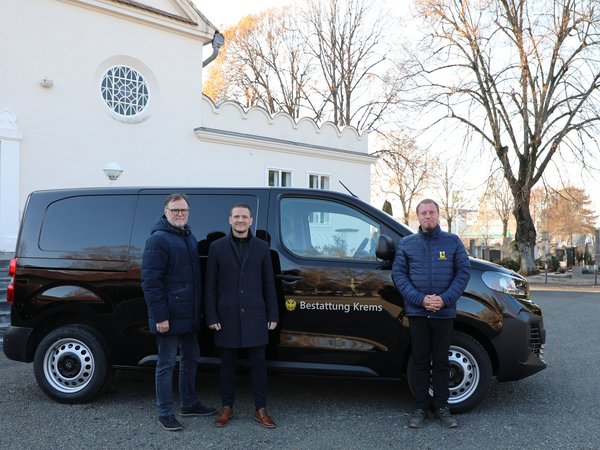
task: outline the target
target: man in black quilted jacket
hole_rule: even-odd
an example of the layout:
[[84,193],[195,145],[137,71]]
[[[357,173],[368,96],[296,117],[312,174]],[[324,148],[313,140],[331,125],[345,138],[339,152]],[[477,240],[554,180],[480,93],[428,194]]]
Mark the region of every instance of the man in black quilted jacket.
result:
[[[432,199],[425,199],[418,204],[416,210],[420,226],[419,232],[402,239],[398,245],[392,270],[393,281],[403,298],[410,329],[413,365],[410,369],[416,403],[416,408],[407,424],[411,428],[422,428],[428,409],[433,408],[436,417],[446,426],[451,428],[459,426],[457,419],[451,415],[448,406],[449,365],[448,354],[456,310],[456,303],[466,287],[470,277],[470,262],[464,246],[456,235],[442,231],[439,225],[439,206]],[[432,378],[433,398],[429,395],[430,373]]]
[[189,200],[184,194],[171,194],[165,201],[164,214],[153,227],[144,249],[142,265],[142,286],[148,309],[149,327],[151,332],[156,335],[158,352],[156,371],[156,401],[159,422],[166,431],[177,431],[182,429],[181,423],[176,419],[173,407],[172,378],[176,363],[178,350],[181,356],[179,375],[180,416],[203,416],[215,414],[217,409],[204,406],[199,401],[195,389],[196,373],[199,356],[199,345],[197,335],[200,325],[202,292],[199,263],[196,240],[187,224],[189,215]]

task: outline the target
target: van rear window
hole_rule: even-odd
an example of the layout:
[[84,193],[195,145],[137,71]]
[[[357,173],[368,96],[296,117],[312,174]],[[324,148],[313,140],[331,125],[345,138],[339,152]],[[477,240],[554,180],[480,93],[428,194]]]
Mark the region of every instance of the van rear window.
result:
[[127,256],[132,222],[135,209],[136,195],[104,195],[102,196],[81,196],[65,198],[53,203],[48,206],[43,222],[39,239],[40,250],[76,254],[76,258],[93,259],[100,257],[111,259],[125,260]]

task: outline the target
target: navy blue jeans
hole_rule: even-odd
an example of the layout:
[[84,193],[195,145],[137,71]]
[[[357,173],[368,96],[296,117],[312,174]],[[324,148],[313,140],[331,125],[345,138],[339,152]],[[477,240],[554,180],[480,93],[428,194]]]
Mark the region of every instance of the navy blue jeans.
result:
[[[425,410],[431,405],[435,408],[447,407],[449,395],[449,361],[448,356],[451,337],[453,330],[453,319],[431,319],[424,317],[409,317],[409,325],[412,349],[413,366],[411,372],[412,387],[416,402],[416,407]],[[433,398],[429,396],[430,379],[433,389]]]
[[[266,407],[267,403],[267,381],[266,358],[265,354],[266,346],[247,348],[248,356],[251,368],[251,380],[253,389],[255,406],[256,410]],[[220,348],[221,354],[220,387],[223,406],[234,406],[236,365],[238,348]]]
[[199,346],[196,332],[180,335],[167,335],[157,334],[158,358],[155,375],[156,391],[156,403],[159,416],[167,416],[174,415],[173,404],[173,372],[176,366],[178,349],[181,356],[179,370],[179,394],[181,407],[193,407],[199,403],[195,388],[197,366],[199,358]]

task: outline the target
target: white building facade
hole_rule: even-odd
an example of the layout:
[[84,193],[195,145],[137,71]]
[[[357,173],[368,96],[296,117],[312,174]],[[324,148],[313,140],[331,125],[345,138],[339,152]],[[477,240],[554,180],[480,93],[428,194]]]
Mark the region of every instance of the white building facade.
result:
[[218,30],[187,0],[26,0],[0,0],[0,59],[2,66],[0,73],[0,251],[14,251],[20,215],[30,191],[42,189],[106,186],[110,183],[102,169],[109,163],[117,163],[124,172],[113,184],[123,186],[261,186],[276,185],[344,190],[340,181],[360,197],[368,201],[370,189],[370,167],[374,157],[368,156],[368,138],[351,127],[340,130],[329,122],[319,126],[309,119],[294,120],[287,114],[270,115],[261,108],[244,109],[233,101],[218,106],[202,94],[202,66],[208,55],[204,51]]

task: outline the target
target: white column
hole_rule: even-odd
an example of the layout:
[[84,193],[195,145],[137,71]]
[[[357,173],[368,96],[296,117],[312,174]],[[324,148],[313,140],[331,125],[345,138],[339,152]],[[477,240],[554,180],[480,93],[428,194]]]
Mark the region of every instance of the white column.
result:
[[19,225],[19,193],[20,171],[19,157],[20,151],[20,143],[22,136],[17,127],[15,114],[11,111],[7,109],[0,109],[0,252],[14,252]]

